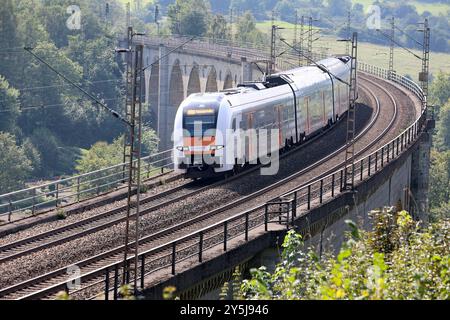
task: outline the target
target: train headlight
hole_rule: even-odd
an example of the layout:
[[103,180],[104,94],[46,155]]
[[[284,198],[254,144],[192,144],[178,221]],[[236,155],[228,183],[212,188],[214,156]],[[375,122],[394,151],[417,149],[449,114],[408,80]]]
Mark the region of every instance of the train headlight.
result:
[[211,151],[216,151],[224,149],[224,146],[222,145],[211,145],[210,148]]
[[177,146],[176,148],[177,150],[182,152],[187,151],[189,151],[189,147],[185,146]]

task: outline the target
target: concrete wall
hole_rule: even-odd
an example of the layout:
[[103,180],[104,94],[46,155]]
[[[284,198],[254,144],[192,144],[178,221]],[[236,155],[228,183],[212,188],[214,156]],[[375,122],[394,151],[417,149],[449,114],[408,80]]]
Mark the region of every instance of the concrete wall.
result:
[[405,189],[410,189],[411,175],[412,154],[405,158],[403,163],[388,176],[384,176],[384,180],[378,186],[375,181],[368,180],[364,187],[358,188],[356,192],[350,195],[350,204],[331,213],[333,215],[343,215],[337,220],[324,225],[306,244],[314,246],[318,252],[327,250],[335,253],[338,252],[345,238],[345,232],[349,230],[344,220],[351,220],[357,224],[359,228],[367,230],[372,227],[369,213],[371,210],[400,205],[403,207],[406,201],[405,196]]
[[[414,203],[405,191],[411,189],[413,181],[418,179],[416,175],[422,176],[426,173],[414,167],[413,159],[429,151],[427,141],[429,133],[424,132],[416,142],[398,158],[387,163],[383,169],[371,177],[356,186],[356,192],[345,192],[315,208],[295,220],[295,229],[306,237],[306,245],[313,245],[318,252],[328,250],[335,252],[339,250],[345,238],[345,232],[349,230],[344,220],[353,220],[360,227],[366,229],[371,226],[368,212],[381,207],[401,205],[404,209],[409,210]],[[245,265],[249,268],[265,265],[269,270],[273,269],[279,258],[279,249],[285,235],[286,230],[281,230],[265,232],[260,230],[249,242],[240,241],[239,245],[226,252],[219,250],[210,253],[203,263],[193,265],[174,276],[165,277],[156,282],[149,280],[145,295],[151,299],[160,299],[163,289],[173,284],[184,297],[194,298],[205,297],[212,299],[218,298],[219,289],[222,281],[228,281],[235,266]]]

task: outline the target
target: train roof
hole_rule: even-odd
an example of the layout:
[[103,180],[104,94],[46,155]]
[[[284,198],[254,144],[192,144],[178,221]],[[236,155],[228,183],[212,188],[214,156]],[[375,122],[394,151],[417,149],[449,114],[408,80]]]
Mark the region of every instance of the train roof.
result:
[[[220,92],[208,93],[202,93],[192,94],[188,99],[190,103],[204,103],[213,102],[221,103],[225,97],[231,107],[236,107],[247,103],[254,100],[255,95],[251,93],[259,92],[263,90],[268,90],[267,98],[279,96],[292,93],[291,89],[287,86],[283,86],[289,83],[294,83],[298,90],[306,91],[309,88],[313,88],[315,84],[330,78],[325,72],[314,65],[308,66],[300,67],[284,72],[277,73],[267,77],[265,81],[248,82],[238,85],[238,87],[224,90]],[[323,66],[333,74],[340,75],[349,70],[349,63],[351,59],[349,56],[337,56],[318,61],[317,64]]]

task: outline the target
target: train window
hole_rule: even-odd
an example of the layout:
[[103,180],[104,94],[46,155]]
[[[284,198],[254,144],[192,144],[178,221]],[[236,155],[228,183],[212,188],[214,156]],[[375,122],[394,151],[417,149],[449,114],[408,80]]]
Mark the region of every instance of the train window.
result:
[[236,131],[236,118],[233,118],[232,123],[232,130],[235,131]]
[[[197,115],[195,116],[184,116],[184,124],[185,134],[189,133],[189,136],[194,137],[203,137],[206,131],[211,130],[216,130],[216,115]],[[215,133],[212,134],[215,135]]]

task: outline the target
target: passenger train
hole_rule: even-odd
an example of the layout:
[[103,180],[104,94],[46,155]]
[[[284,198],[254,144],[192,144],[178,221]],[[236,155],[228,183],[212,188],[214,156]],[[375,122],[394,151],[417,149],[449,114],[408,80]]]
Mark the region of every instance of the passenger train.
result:
[[[258,130],[265,129],[276,130],[279,141],[277,148],[283,150],[299,144],[337,122],[348,109],[349,86],[336,78],[349,82],[351,66],[351,56],[337,56],[319,61],[316,65],[311,65],[267,76],[264,81],[243,83],[234,88],[214,93],[202,93],[192,94],[182,102],[177,112],[174,125],[174,163],[176,172],[185,174],[189,178],[207,177],[232,172],[252,159],[250,154],[245,154],[243,159],[224,160],[228,148],[236,148],[224,133],[228,131],[234,132],[253,129]],[[259,142],[249,138],[244,153],[251,153],[254,145]],[[263,139],[258,134],[256,139]],[[203,160],[207,156],[209,161]]]

